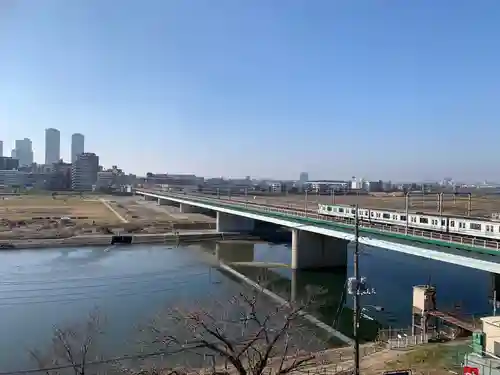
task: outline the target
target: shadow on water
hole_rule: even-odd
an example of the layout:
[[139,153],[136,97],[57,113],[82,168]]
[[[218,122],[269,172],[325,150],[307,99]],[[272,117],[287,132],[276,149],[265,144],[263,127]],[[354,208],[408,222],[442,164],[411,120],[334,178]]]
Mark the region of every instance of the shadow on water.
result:
[[[266,244],[256,244],[248,242],[225,242],[221,243],[205,243],[199,246],[204,252],[213,255],[215,259],[222,261],[253,281],[265,287],[288,301],[307,301],[313,296],[318,303],[314,304],[310,313],[323,322],[349,336],[353,335],[353,310],[348,307],[346,289],[347,270],[338,268],[318,271],[297,271],[281,266],[274,266],[275,263],[289,263],[285,258],[289,258],[289,249],[285,246],[274,246]],[[360,340],[373,340],[376,336],[381,325],[375,320],[362,318],[360,325]],[[241,282],[232,275],[221,271],[226,276],[236,281]],[[264,249],[272,250],[273,254],[263,255]],[[267,267],[265,262],[273,262]]]

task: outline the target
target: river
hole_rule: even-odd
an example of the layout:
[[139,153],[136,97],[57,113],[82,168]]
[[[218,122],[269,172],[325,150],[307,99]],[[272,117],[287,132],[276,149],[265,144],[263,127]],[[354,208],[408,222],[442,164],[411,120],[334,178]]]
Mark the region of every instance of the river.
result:
[[[203,243],[184,247],[152,246],[44,249],[0,251],[0,371],[11,371],[35,367],[27,354],[29,349],[43,349],[49,345],[53,328],[86,321],[90,312],[98,309],[100,315],[105,316],[105,356],[119,355],[130,351],[135,343],[138,327],[151,319],[161,310],[181,304],[194,306],[205,301],[221,300],[226,301],[244,287],[236,280],[214,267],[215,244]],[[369,313],[382,324],[397,327],[407,327],[411,321],[412,286],[430,281],[437,286],[439,305],[451,306],[458,302],[464,312],[486,314],[491,310],[488,300],[492,277],[485,272],[405,255],[382,249],[361,247],[360,270],[378,293],[364,297],[362,303],[383,306],[384,312]],[[339,315],[339,306],[350,305],[352,300],[344,294],[346,275],[352,275],[352,261],[347,270],[338,272],[293,272],[286,268],[275,268],[271,270],[240,266],[234,268],[251,277],[269,280],[269,286],[288,298],[291,294],[292,285],[297,288],[298,295],[304,295],[305,291],[322,290],[325,306],[314,313],[326,323],[331,324]],[[226,243],[222,258],[233,251],[239,254],[234,260],[289,263],[291,256],[289,246],[260,243]],[[350,330],[350,315],[344,313],[336,324],[344,331]]]

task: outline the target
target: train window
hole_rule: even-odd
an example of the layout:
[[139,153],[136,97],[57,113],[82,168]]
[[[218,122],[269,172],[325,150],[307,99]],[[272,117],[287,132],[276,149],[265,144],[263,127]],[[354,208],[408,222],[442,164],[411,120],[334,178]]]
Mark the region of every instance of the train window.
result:
[[397,215],[392,215],[392,219],[397,220]]
[[374,212],[371,212],[371,216],[373,217],[374,216]]
[[490,232],[490,225],[486,225],[486,232]]
[[328,206],[327,209],[327,211],[332,211],[332,207]]
[[441,225],[444,226],[446,225],[446,220],[444,219],[441,220]]
[[380,213],[377,213],[376,216],[377,217],[379,218],[381,216]]
[[422,217],[419,219],[419,222],[424,224],[428,224],[428,218]]
[[369,216],[369,211],[367,211],[369,210],[365,211],[365,215],[368,216]]
[[390,219],[390,214],[385,213],[382,215],[384,219]]
[[454,220],[451,220],[450,222],[450,226],[453,227],[455,226],[455,224]]
[[406,216],[404,215],[400,215],[400,220],[402,221],[406,221]]
[[355,209],[352,209],[351,212],[353,214],[355,214],[356,210],[355,212]]
[[471,223],[470,224],[470,229],[477,230],[481,230],[481,224]]
[[337,209],[339,210],[339,212],[343,213],[344,211],[344,209],[342,208]]
[[416,218],[414,217],[413,217],[410,219],[412,220],[410,221],[415,223],[416,222]]

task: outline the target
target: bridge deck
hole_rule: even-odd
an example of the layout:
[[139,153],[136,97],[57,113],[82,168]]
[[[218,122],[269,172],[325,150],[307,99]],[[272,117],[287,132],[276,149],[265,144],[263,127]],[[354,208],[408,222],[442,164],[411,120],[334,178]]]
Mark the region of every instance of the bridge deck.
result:
[[457,317],[456,314],[441,311],[437,310],[433,310],[428,312],[429,315],[440,319],[448,323],[461,328],[469,332],[473,332],[481,328],[472,321],[467,321],[462,318]]

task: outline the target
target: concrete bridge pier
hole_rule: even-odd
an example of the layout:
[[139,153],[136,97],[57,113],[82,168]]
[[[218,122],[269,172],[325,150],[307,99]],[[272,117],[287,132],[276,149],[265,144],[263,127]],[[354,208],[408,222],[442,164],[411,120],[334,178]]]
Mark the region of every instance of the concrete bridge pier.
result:
[[491,280],[492,280],[491,284],[491,288],[490,297],[493,303],[493,299],[496,294],[496,299],[497,305],[500,305],[500,276],[499,274],[491,273]]
[[348,241],[336,238],[297,229],[292,229],[292,254],[291,269],[314,269],[340,267],[344,268],[347,267],[347,249]]
[[180,203],[180,212],[183,213],[202,213],[207,211],[206,209],[199,207],[191,205],[184,203]]
[[148,195],[144,195],[145,200],[148,201],[154,201],[157,199],[153,197]]
[[221,212],[217,212],[216,222],[216,226],[217,232],[250,232],[254,230],[255,220],[240,216],[236,215],[233,215]]

